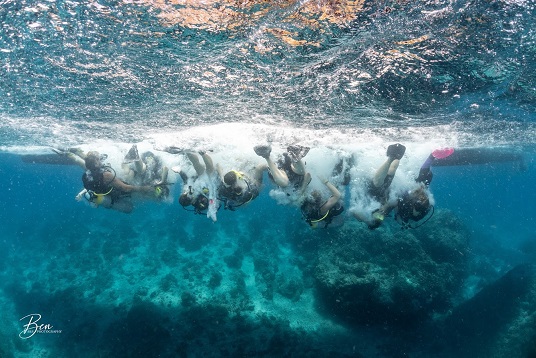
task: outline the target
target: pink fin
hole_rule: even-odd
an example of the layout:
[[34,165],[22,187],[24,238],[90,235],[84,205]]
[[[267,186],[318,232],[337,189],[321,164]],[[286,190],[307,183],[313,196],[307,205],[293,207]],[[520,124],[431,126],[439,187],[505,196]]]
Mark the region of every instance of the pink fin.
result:
[[444,148],[440,149],[437,149],[432,152],[432,156],[437,159],[443,159],[448,157],[452,154],[454,153],[454,148]]

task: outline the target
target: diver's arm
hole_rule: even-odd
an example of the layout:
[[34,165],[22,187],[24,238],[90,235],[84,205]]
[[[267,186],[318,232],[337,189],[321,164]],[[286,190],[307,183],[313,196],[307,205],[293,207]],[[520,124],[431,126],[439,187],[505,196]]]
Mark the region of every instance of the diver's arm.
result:
[[388,202],[384,204],[380,207],[379,212],[384,215],[388,215],[393,209],[397,207],[398,203],[397,201],[393,202]]
[[325,215],[331,208],[333,208],[340,199],[341,198],[341,194],[337,188],[332,184],[329,181],[325,180],[324,183],[326,186],[330,191],[332,195],[328,200],[320,209],[320,213],[321,215]]
[[77,153],[75,153],[69,150],[60,149],[56,148],[51,148],[52,151],[61,156],[67,157],[69,161],[85,170],[86,170],[85,161],[85,153],[83,153],[83,151],[75,149],[71,149]]
[[204,152],[200,152],[200,154],[204,162],[206,171],[209,175],[213,173],[214,169],[214,167],[212,159],[207,153],[203,151]]
[[85,160],[79,156],[75,154],[71,153],[69,153],[68,156],[74,163],[80,167],[85,170],[86,168],[85,164]]
[[111,185],[115,188],[127,193],[134,192],[140,192],[147,193],[152,191],[154,187],[150,186],[135,186],[124,183],[124,182],[117,178],[114,178],[114,174],[113,174],[109,172],[105,172],[104,175],[104,180],[109,181],[107,180],[112,180]]

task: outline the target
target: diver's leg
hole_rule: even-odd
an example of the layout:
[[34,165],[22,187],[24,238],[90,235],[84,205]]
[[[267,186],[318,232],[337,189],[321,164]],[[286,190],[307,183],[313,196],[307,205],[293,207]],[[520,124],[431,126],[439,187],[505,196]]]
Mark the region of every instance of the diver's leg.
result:
[[200,176],[205,172],[205,168],[201,165],[198,157],[197,154],[190,152],[186,153],[186,154],[188,158],[191,162],[198,176]]
[[[402,144],[397,143],[395,144],[389,145],[386,154],[388,158],[376,172],[373,178],[373,185],[378,188],[379,187],[386,184],[385,179],[387,176],[394,177],[400,161],[404,154],[406,149]],[[390,183],[385,186],[387,187]]]
[[283,171],[277,167],[277,166],[269,156],[266,160],[269,169],[274,181],[278,186],[283,187],[287,187],[289,184],[289,180],[287,174]]
[[386,177],[390,171],[391,165],[391,164],[395,161],[389,158],[388,158],[376,171],[372,181],[374,186],[378,188],[382,186]]
[[205,165],[206,171],[208,174],[212,174],[214,171],[214,167],[212,158],[205,152],[203,151],[204,152],[200,152],[201,155]]
[[289,184],[289,180],[287,175],[284,171],[280,170],[270,156],[271,152],[271,146],[267,145],[259,145],[254,147],[254,150],[257,155],[265,159],[273,179],[276,184],[281,187],[287,187]]
[[302,194],[306,192],[305,191],[310,182],[311,182],[312,178],[310,173],[308,172],[307,171],[304,175],[303,181],[302,182],[301,189],[300,189]]
[[132,201],[130,197],[126,197],[124,198],[120,198],[116,199],[110,207],[112,209],[116,210],[120,212],[127,213],[127,214],[132,212],[133,210],[133,205]]
[[396,159],[392,161],[389,167],[389,169],[387,173],[388,176],[390,176],[394,177],[398,168],[400,161],[401,160]]
[[266,164],[260,164],[256,166],[254,172],[253,180],[260,185],[261,184],[262,184],[264,172],[267,168],[268,170],[268,165]]
[[135,169],[135,170],[138,175],[142,175],[146,170],[146,166],[144,162],[140,159],[134,161]]
[[291,164],[291,168],[293,171],[295,173],[299,175],[305,175],[306,171],[304,162],[301,159],[296,162],[294,162]]
[[164,166],[162,169],[162,173],[160,181],[160,183],[167,183],[168,173],[169,171],[167,166]]

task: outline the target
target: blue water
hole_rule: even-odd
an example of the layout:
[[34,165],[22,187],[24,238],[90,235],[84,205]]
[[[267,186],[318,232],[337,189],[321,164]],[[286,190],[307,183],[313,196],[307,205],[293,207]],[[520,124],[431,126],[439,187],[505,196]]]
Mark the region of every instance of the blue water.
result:
[[[530,264],[536,263],[536,193],[536,112],[535,5],[533,1],[460,1],[390,2],[334,1],[240,2],[68,1],[0,1],[0,257],[0,357],[53,356],[333,356],[423,357],[440,356],[535,357],[536,287]],[[168,166],[186,165],[183,158],[158,151],[169,144],[190,149],[211,149],[216,162],[229,169],[259,162],[251,147],[270,141],[276,154],[295,142],[312,148],[306,162],[314,177],[331,175],[330,159],[354,157],[351,183],[339,186],[346,206],[344,226],[312,231],[303,221],[298,207],[277,200],[277,189],[265,175],[262,194],[249,205],[233,212],[220,209],[217,223],[182,209],[177,202],[182,182],[175,174],[168,201],[136,200],[134,211],[129,215],[76,202],[73,197],[80,191],[82,170],[75,165],[29,164],[21,160],[26,154],[51,155],[50,147],[76,147],[108,153],[115,169],[132,143],[163,156]],[[429,222],[414,230],[403,230],[391,218],[376,232],[346,215],[356,204],[355,190],[383,162],[386,146],[396,141],[408,146],[394,184],[412,177],[431,150],[444,146],[482,148],[521,155],[524,161],[434,168],[433,192],[436,212]],[[41,323],[62,331],[19,337],[30,314],[41,314]],[[488,292],[516,292],[516,297]]]

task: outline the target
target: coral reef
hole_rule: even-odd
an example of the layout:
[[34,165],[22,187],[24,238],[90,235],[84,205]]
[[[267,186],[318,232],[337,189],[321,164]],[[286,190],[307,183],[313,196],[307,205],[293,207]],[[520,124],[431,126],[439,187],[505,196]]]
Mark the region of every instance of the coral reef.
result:
[[325,310],[346,321],[360,323],[370,323],[411,324],[436,312],[442,312],[450,307],[453,295],[460,290],[465,274],[468,246],[468,234],[455,216],[448,212],[440,211],[426,225],[415,230],[401,230],[395,227],[387,227],[372,232],[361,225],[348,225],[338,231],[332,241],[324,244],[319,248],[318,260],[314,274],[319,292],[319,297],[323,303]]

